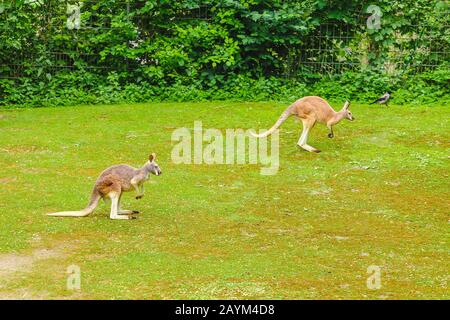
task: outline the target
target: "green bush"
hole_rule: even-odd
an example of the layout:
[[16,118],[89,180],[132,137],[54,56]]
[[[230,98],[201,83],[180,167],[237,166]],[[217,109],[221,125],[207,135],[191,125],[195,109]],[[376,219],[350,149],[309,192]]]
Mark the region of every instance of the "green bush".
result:
[[337,76],[325,77],[315,82],[287,80],[273,77],[254,79],[249,75],[230,75],[228,79],[206,84],[199,80],[187,84],[179,81],[171,85],[158,86],[144,81],[137,83],[121,83],[119,74],[113,72],[106,77],[97,76],[83,72],[59,74],[47,81],[34,83],[29,79],[20,79],[20,81],[0,80],[4,98],[0,101],[0,105],[7,106],[24,107],[61,106],[81,104],[100,104],[172,101],[196,101],[219,100],[244,101],[283,101],[287,103],[292,102],[305,95],[319,95],[331,100],[346,100],[364,102],[369,102],[388,90],[392,92],[392,103],[430,103],[440,100],[450,100],[450,92],[448,82],[450,75],[450,68],[444,66],[436,70],[420,74],[414,77],[393,81],[386,76],[367,71],[363,73],[348,72]]

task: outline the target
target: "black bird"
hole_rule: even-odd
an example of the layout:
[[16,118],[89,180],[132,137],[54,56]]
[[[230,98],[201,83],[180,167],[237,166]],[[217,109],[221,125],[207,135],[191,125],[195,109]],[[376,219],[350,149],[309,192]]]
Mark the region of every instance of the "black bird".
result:
[[377,99],[371,103],[369,104],[376,104],[374,103],[382,104],[386,104],[387,107],[388,105],[387,103],[390,98],[391,93],[388,90],[383,96]]

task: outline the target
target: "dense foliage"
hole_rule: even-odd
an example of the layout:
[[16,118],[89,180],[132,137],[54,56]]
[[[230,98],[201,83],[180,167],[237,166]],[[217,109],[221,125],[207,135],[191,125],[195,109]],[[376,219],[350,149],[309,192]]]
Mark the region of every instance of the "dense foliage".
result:
[[[386,90],[394,91],[396,102],[431,102],[449,95],[448,81],[450,77],[448,59],[450,37],[448,25],[448,5],[445,1],[413,0],[376,1],[382,15],[380,28],[367,28],[366,20],[374,13],[366,1],[312,0],[211,0],[189,0],[181,1],[159,0],[125,0],[83,1],[81,5],[80,28],[73,27],[73,1],[49,0],[23,0],[3,3],[0,7],[0,105],[14,104],[38,106],[130,101],[191,100],[226,99],[243,100],[294,99],[305,94],[320,94],[328,98],[365,100],[373,98]],[[327,25],[333,25],[332,31],[324,31]],[[313,53],[306,59],[301,56],[306,52]],[[326,46],[324,51],[315,45]],[[335,30],[346,30],[336,35]]]

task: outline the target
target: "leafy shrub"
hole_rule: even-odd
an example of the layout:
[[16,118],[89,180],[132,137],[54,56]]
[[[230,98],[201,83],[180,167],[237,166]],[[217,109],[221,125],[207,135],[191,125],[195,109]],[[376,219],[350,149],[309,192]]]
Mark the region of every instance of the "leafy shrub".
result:
[[199,80],[188,83],[178,81],[168,86],[159,86],[143,81],[136,83],[120,83],[120,76],[116,73],[111,73],[106,77],[101,77],[82,72],[78,74],[74,73],[60,74],[47,81],[34,83],[29,79],[22,79],[16,82],[9,80],[0,80],[2,98],[0,105],[22,107],[63,106],[81,104],[99,104],[171,101],[197,101],[220,100],[243,101],[283,101],[287,103],[292,102],[305,95],[319,95],[331,100],[346,100],[364,102],[369,102],[388,90],[392,92],[393,102],[398,104],[409,103],[430,103],[440,100],[449,100],[450,95],[448,81],[450,75],[449,68],[444,66],[436,70],[421,74],[411,78],[393,80],[373,72],[360,73],[350,72],[335,76],[323,78],[316,82],[298,81],[276,78],[275,77],[254,79],[249,75],[230,75],[228,79],[206,84]]

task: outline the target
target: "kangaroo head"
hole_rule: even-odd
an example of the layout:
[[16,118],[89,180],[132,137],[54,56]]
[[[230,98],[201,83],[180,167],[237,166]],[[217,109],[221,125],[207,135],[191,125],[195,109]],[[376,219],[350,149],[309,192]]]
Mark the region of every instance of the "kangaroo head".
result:
[[353,121],[355,119],[352,114],[353,113],[349,110],[350,102],[348,101],[346,101],[343,107],[342,111],[343,113],[345,118],[351,121]]
[[156,158],[156,154],[154,153],[153,153],[149,156],[149,160],[147,164],[148,170],[153,174],[158,176],[158,175],[162,174],[162,172],[158,164],[155,162]]

